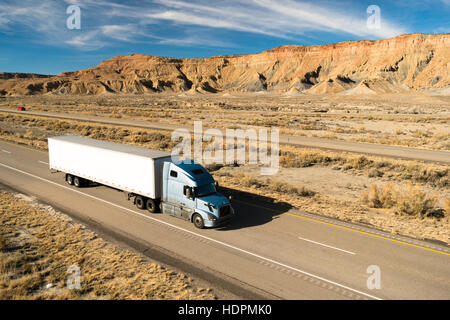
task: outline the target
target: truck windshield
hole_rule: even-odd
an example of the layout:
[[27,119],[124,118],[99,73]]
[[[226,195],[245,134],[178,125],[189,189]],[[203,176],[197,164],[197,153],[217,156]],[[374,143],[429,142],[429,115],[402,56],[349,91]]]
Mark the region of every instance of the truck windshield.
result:
[[202,186],[196,187],[194,188],[194,192],[196,197],[200,197],[215,193],[216,193],[216,189],[214,183],[210,183]]

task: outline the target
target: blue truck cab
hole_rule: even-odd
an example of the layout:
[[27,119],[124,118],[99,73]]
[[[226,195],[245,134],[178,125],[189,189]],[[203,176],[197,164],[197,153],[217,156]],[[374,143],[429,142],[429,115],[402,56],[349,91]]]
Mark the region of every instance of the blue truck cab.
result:
[[222,226],[229,222],[234,214],[234,212],[229,199],[217,192],[217,185],[210,173],[198,163],[192,161],[179,163],[167,162],[163,162],[162,179],[161,208],[162,212],[173,216],[191,221],[198,228]]

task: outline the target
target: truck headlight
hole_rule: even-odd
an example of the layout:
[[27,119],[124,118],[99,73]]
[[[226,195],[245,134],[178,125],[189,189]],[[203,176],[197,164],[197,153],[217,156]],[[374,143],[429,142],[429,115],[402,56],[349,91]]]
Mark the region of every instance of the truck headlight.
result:
[[208,220],[211,221],[216,221],[217,219],[217,217],[215,215],[208,213]]

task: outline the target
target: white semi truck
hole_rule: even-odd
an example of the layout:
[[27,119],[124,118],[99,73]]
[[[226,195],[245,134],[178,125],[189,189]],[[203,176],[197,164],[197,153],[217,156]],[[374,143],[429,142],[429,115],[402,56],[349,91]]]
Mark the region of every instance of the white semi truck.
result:
[[127,193],[129,199],[133,198],[136,207],[154,213],[160,210],[164,213],[191,221],[197,228],[221,226],[229,222],[234,213],[230,200],[216,191],[217,184],[205,168],[194,162],[185,162],[172,161],[171,153],[129,145],[97,140],[75,136],[48,137],[49,161],[49,169],[65,172],[65,179],[68,184],[77,187],[84,187],[93,182],[121,190]]

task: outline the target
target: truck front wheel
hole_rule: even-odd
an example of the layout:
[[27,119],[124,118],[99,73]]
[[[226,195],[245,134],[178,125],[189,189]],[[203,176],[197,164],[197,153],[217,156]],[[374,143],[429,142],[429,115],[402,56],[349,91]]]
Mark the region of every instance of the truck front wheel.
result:
[[200,214],[196,213],[195,215],[194,213],[193,220],[192,218],[193,223],[197,228],[202,229],[204,228],[204,223],[203,219]]
[[151,213],[156,213],[158,210],[159,206],[155,200],[150,198],[148,198],[146,202],[146,206],[148,211]]
[[137,208],[141,210],[145,209],[146,203],[144,200],[145,199],[141,196],[136,196],[134,201]]

